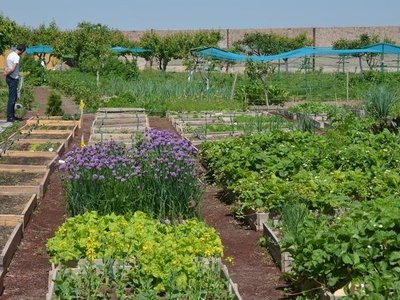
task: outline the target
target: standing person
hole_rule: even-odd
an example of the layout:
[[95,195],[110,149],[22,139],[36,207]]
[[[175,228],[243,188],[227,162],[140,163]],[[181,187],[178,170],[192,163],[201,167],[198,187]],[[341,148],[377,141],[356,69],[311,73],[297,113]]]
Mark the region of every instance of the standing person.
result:
[[9,93],[7,109],[7,122],[13,122],[17,120],[21,121],[22,119],[15,116],[15,105],[17,98],[17,94],[19,79],[19,74],[20,56],[26,51],[26,46],[20,43],[16,48],[16,50],[11,52],[7,57],[6,62],[6,68],[4,72],[4,75],[6,79],[7,84],[9,88]]

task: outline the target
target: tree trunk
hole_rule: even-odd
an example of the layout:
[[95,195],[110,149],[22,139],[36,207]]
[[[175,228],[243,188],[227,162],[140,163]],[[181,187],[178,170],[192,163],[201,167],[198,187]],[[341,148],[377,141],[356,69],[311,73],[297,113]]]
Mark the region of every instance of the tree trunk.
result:
[[286,59],[288,58],[284,59],[285,65],[285,73],[288,73],[288,59]]
[[359,62],[360,68],[360,72],[363,73],[362,60],[362,56],[359,56]]
[[97,70],[96,73],[96,82],[98,88],[100,84],[99,79],[99,70]]

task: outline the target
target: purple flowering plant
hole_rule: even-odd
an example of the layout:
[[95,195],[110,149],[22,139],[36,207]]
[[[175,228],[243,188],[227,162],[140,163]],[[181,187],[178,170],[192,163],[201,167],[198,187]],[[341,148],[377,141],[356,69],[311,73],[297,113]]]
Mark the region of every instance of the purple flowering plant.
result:
[[67,212],[71,217],[93,209],[101,214],[115,213],[124,214],[140,210],[156,218],[173,220],[190,218],[198,215],[198,205],[202,190],[198,178],[199,174],[196,162],[194,148],[186,141],[171,133],[152,129],[147,131],[141,140],[130,148],[114,142],[102,143],[82,148],[76,147],[67,153],[64,164],[59,167],[66,182],[67,200]]

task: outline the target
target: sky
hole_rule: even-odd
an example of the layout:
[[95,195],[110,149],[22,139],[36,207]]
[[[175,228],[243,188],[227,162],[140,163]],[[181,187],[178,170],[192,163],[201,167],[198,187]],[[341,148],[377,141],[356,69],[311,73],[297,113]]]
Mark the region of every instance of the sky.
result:
[[38,1],[28,0],[9,1],[1,0],[0,9],[0,14],[13,20],[19,24],[35,28],[43,24],[47,26],[53,20],[61,30],[75,29],[78,23],[84,21],[106,25],[111,28],[127,31],[158,29],[227,29],[276,28],[371,26],[400,26],[400,0],[383,0],[379,1],[365,0],[288,0],[284,1],[280,0],[188,0],[100,0],[96,1],[90,0],[42,0]]

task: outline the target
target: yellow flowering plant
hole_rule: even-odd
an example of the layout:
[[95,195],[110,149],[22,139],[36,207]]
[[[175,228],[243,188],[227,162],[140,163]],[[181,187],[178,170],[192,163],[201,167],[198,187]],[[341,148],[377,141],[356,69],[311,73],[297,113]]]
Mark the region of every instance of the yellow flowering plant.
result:
[[198,273],[199,264],[195,261],[199,258],[215,257],[220,258],[223,254],[223,249],[221,241],[215,229],[206,226],[203,222],[193,219],[177,225],[166,225],[141,212],[137,212],[132,216],[126,217],[113,214],[102,216],[93,211],[72,218],[68,218],[65,222],[57,231],[54,237],[47,241],[47,250],[53,262],[61,265],[82,259],[87,259],[91,262],[95,259],[104,259],[129,260],[139,262],[141,266],[140,272],[146,277],[151,278],[155,289],[159,292],[163,292],[171,285],[170,278],[172,273],[176,274],[180,288],[184,288],[187,282]]

